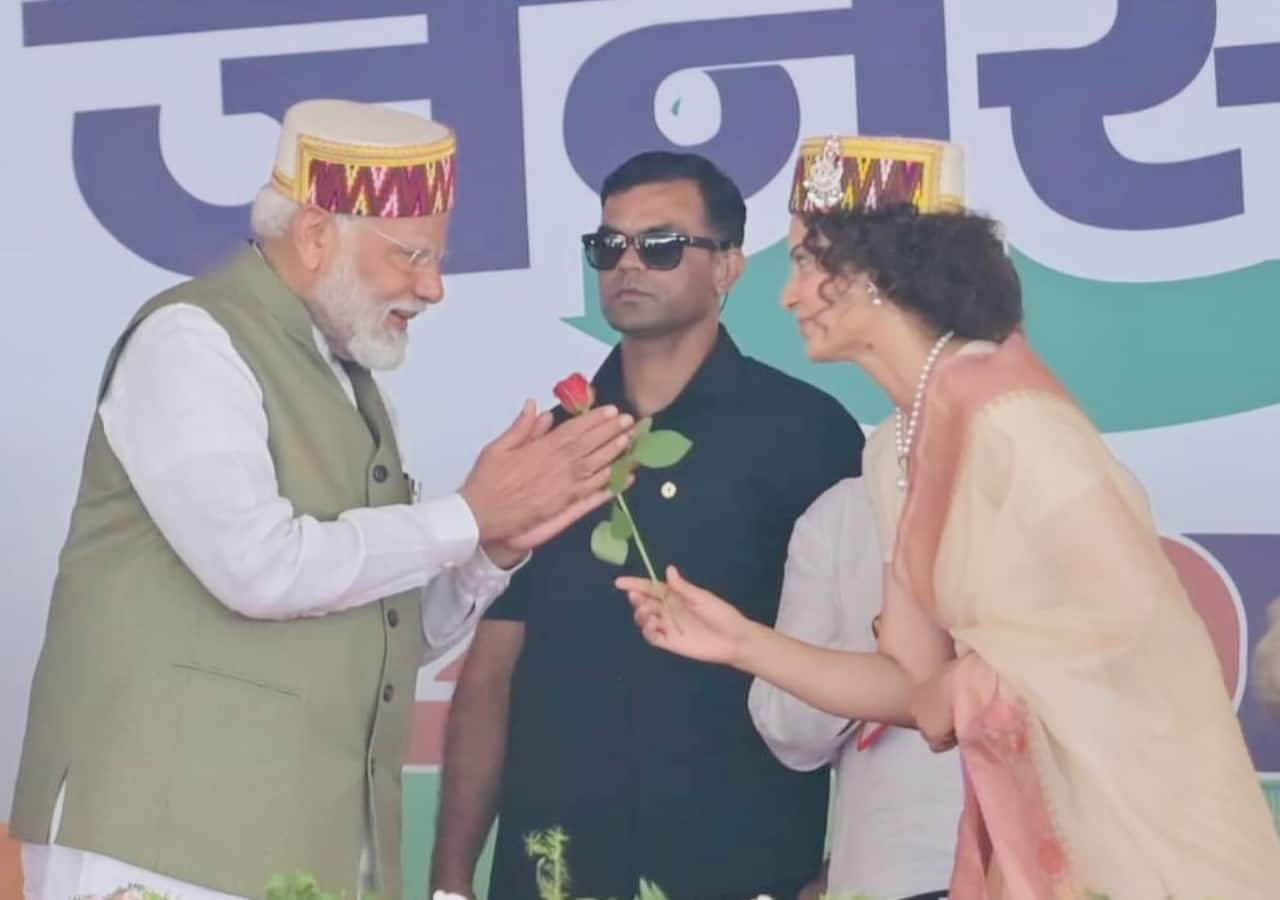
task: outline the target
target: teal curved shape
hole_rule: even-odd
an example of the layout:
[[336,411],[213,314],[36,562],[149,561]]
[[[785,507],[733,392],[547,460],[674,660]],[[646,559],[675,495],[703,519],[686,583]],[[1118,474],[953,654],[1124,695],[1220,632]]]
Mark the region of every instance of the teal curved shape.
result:
[[[1050,268],[1012,248],[1011,255],[1023,284],[1027,332],[1033,344],[1103,431],[1116,432],[1175,425],[1243,412],[1280,403],[1280,356],[1275,343],[1280,331],[1280,260],[1213,275],[1165,282],[1102,282],[1078,277]],[[751,255],[744,277],[728,300],[724,320],[742,349],[751,356],[819,386],[840,400],[864,424],[877,423],[891,411],[882,391],[853,365],[810,363],[793,320],[779,305],[778,296],[789,266],[785,239]],[[595,273],[584,265],[584,315],[564,321],[608,344],[618,339],[601,314]]]

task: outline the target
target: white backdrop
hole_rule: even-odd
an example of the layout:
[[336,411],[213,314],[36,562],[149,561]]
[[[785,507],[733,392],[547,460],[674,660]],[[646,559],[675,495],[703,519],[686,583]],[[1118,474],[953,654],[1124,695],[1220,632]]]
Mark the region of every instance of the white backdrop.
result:
[[[1272,338],[1280,324],[1275,238],[1280,221],[1280,6],[1270,0],[947,0],[739,0],[529,3],[453,0],[210,1],[206,10],[143,0],[11,1],[0,21],[0,161],[10,205],[0,235],[7,332],[0,373],[7,387],[0,415],[0,820],[9,806],[29,687],[104,353],[135,307],[244,235],[239,211],[268,175],[278,123],[268,114],[283,97],[341,93],[434,114],[459,125],[461,177],[454,243],[462,247],[445,304],[415,323],[410,361],[390,379],[426,490],[456,487],[479,446],[509,422],[525,395],[550,403],[550,385],[572,369],[591,373],[607,350],[576,240],[599,216],[593,184],[605,167],[657,142],[704,149],[747,185],[749,275],[732,300],[729,323],[747,352],[811,378],[841,396],[868,426],[885,413],[884,401],[853,375],[809,368],[776,304],[790,160],[772,150],[811,133],[891,130],[948,137],[966,146],[970,203],[1003,219],[1027,289],[1030,334],[1107,431],[1115,449],[1149,486],[1164,533],[1181,538],[1217,574],[1243,656],[1257,635],[1263,603],[1280,592],[1274,554],[1280,547],[1280,364]],[[440,705],[450,691],[435,669],[420,681],[422,725],[412,771],[432,780]],[[1246,693],[1241,710],[1260,770],[1280,770],[1280,741],[1267,737]],[[140,134],[141,117],[106,112],[158,107],[158,133]],[[639,102],[607,101],[639,90]]]

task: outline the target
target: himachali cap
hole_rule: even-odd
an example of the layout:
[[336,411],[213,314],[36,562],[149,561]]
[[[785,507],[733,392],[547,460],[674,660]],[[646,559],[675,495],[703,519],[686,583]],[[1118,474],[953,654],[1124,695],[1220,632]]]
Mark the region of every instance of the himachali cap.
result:
[[450,127],[407,113],[379,105],[329,99],[300,101],[285,112],[271,184],[299,205],[312,205],[333,213],[388,218],[429,216],[448,212],[454,205],[456,161],[456,138]]
[[832,136],[806,139],[800,147],[789,200],[789,211],[794,214],[870,211],[896,204],[911,203],[922,213],[963,209],[964,203],[963,153],[959,145],[941,141],[893,137]]

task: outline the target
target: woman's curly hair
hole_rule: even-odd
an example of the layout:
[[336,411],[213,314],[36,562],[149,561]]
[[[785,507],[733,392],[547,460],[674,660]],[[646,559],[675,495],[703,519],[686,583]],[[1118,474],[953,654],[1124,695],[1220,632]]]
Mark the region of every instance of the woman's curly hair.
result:
[[836,212],[806,215],[807,234],[801,244],[833,279],[857,273],[866,274],[880,291],[917,316],[938,333],[953,331],[959,338],[1001,341],[1022,323],[1021,287],[1016,271],[1005,252],[996,221],[968,211],[920,213],[913,204],[897,204],[872,211]]

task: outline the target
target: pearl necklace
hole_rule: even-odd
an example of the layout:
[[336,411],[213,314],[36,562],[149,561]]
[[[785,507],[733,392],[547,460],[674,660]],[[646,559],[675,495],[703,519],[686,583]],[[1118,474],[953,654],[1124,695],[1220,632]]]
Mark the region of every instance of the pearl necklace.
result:
[[930,374],[942,350],[955,334],[952,330],[938,338],[927,356],[919,377],[909,417],[904,423],[904,416],[901,409],[895,409],[895,439],[900,473],[897,482],[897,488],[905,490],[908,485],[907,476],[907,464],[923,404],[924,395]]

